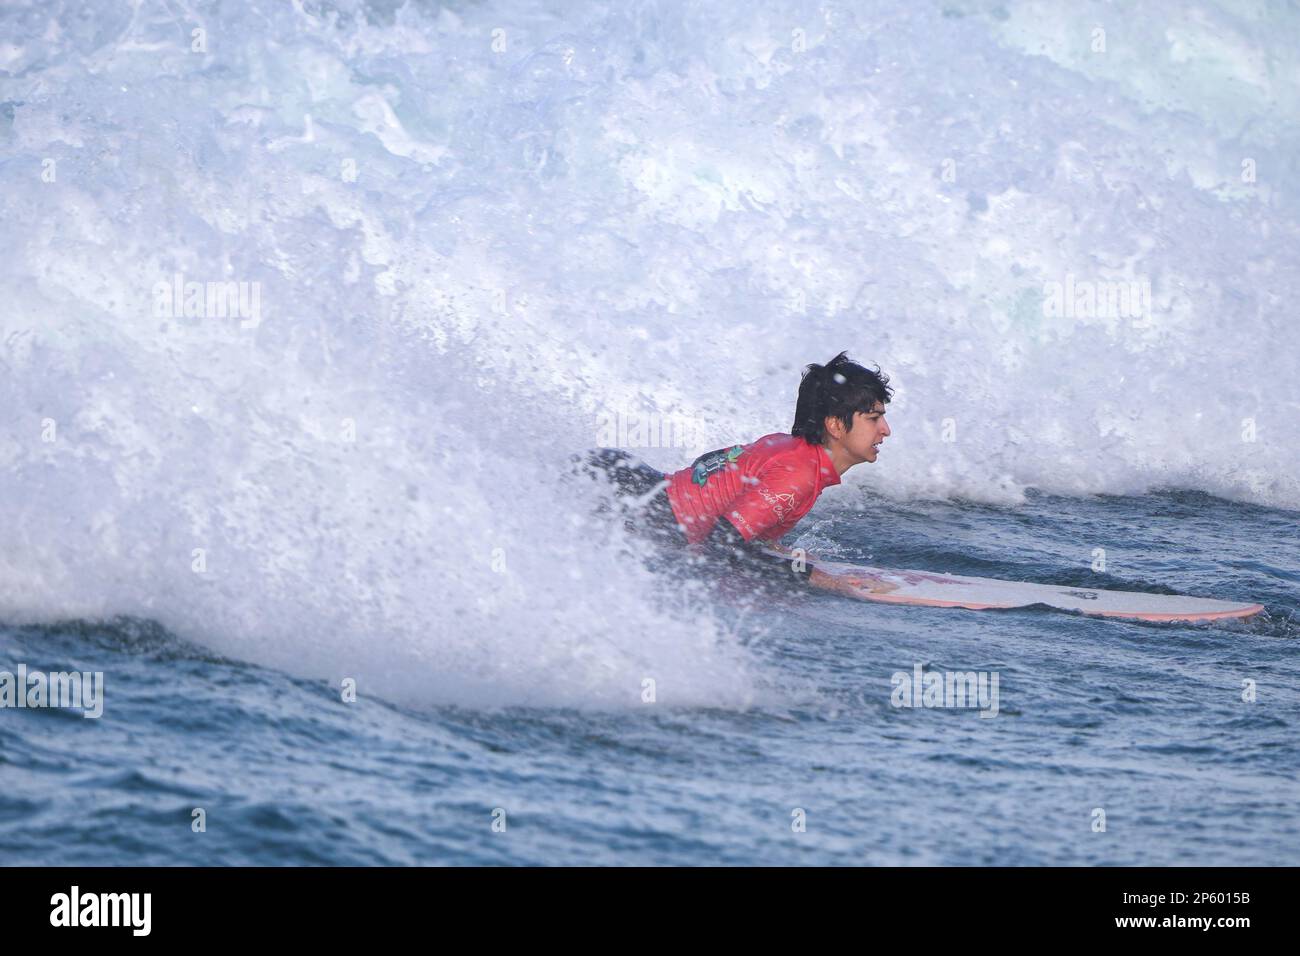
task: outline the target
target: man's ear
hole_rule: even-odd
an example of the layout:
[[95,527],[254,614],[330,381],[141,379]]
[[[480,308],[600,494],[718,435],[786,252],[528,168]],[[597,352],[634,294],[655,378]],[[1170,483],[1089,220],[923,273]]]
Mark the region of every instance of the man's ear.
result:
[[837,440],[842,439],[845,433],[845,429],[843,423],[837,418],[833,416],[826,416],[823,423],[825,432]]

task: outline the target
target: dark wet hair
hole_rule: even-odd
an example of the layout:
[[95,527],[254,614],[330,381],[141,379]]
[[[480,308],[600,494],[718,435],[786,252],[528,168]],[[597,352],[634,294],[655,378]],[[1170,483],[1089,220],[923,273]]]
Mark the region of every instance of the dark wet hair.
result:
[[790,434],[803,438],[811,444],[822,444],[825,439],[825,419],[829,416],[840,420],[847,430],[851,430],[854,414],[858,412],[871,413],[877,403],[888,404],[893,390],[888,386],[889,378],[877,368],[873,371],[848,359],[845,352],[841,352],[825,365],[812,364],[806,367],[799,388],[794,422]]

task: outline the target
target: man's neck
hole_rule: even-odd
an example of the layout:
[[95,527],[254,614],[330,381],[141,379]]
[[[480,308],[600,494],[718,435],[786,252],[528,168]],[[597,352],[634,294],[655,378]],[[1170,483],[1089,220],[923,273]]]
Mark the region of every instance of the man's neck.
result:
[[825,447],[838,474],[842,477],[845,472],[859,462],[849,456],[843,447],[828,442]]

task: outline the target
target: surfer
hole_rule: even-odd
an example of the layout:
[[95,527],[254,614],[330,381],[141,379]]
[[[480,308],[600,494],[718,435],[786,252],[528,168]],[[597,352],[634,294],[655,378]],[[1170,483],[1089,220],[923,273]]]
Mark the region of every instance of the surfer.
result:
[[859,463],[876,461],[881,443],[892,433],[884,417],[892,394],[887,375],[855,363],[842,352],[825,365],[807,365],[800,383],[791,433],[777,433],[703,454],[689,466],[666,475],[618,449],[595,449],[584,460],[589,471],[610,479],[622,504],[627,528],[670,548],[687,548],[763,584],[780,578],[852,595],[864,588],[889,589],[890,585],[855,575],[829,573],[808,563],[800,554],[783,549],[779,540],[792,530],[826,488],[839,484],[844,473]]

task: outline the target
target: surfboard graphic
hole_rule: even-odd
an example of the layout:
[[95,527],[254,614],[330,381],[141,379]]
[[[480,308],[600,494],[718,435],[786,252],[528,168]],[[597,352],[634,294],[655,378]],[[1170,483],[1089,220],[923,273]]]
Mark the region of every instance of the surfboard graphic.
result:
[[813,565],[831,573],[850,575],[863,579],[860,595],[865,599],[884,603],[977,610],[1014,608],[1039,605],[1096,616],[1155,621],[1203,621],[1249,617],[1263,611],[1263,605],[1186,596],[1028,583],[921,571],[885,569],[822,561],[812,558]]

